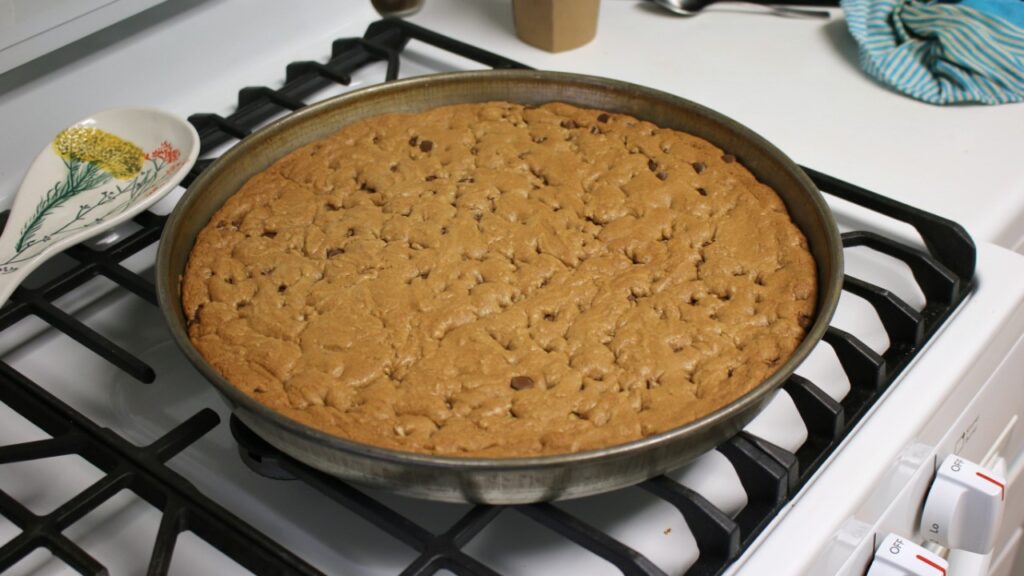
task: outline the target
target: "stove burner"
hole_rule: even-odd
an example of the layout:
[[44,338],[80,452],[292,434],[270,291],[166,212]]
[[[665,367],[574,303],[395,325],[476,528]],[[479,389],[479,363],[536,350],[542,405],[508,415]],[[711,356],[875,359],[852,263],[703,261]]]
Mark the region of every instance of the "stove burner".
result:
[[230,428],[238,443],[238,453],[244,464],[254,472],[264,477],[277,480],[294,480],[298,478],[286,468],[281,461],[282,454],[278,453],[268,444],[260,438],[234,416],[230,420]]
[[[805,168],[822,191],[911,225],[922,235],[927,253],[865,230],[843,234],[845,248],[865,247],[907,263],[927,302],[920,313],[889,291],[848,275],[843,289],[866,300],[876,310],[891,344],[879,355],[853,335],[831,326],[823,341],[833,349],[851,384],[850,393],[839,403],[806,378],[792,376],[785,386],[810,434],[795,454],[743,432],[716,448],[734,465],[749,501],[734,520],[697,493],[664,475],[645,482],[638,487],[678,509],[695,537],[701,555],[687,575],[720,574],[745,549],[818,468],[962,302],[972,289],[976,248],[960,225]],[[125,487],[164,512],[148,573],[166,574],[178,535],[187,529],[256,574],[315,574],[320,572],[203,495],[164,463],[213,428],[219,420],[214,411],[205,408],[149,446],[138,447],[94,423],[6,364],[0,361],[0,400],[53,437],[49,439],[0,447],[0,465],[77,453],[106,474],[101,480],[49,514],[39,517],[0,489],[0,513],[21,532],[0,548],[1,572],[42,546],[82,574],[105,574],[107,569],[61,532]],[[518,513],[605,559],[628,574],[664,574],[649,558],[553,504],[506,507],[473,506],[444,533],[435,534],[352,486],[306,466],[277,451],[232,416],[231,427],[244,463],[261,476],[305,482],[419,553],[403,574],[432,574],[444,569],[460,574],[495,574],[493,570],[462,551],[466,544],[502,514]],[[204,154],[233,138],[240,139],[273,115],[303,107],[303,98],[332,83],[348,84],[351,73],[372,62],[387,62],[386,80],[397,79],[400,53],[411,38],[496,68],[525,68],[517,63],[400,20],[383,20],[370,25],[363,38],[336,40],[329,62],[297,62],[288,66],[286,84],[279,89],[252,87],[240,90],[238,110],[227,117],[203,113],[189,118],[200,132]],[[152,282],[127,270],[121,263],[158,240],[165,218],[148,213],[134,219],[141,229],[102,249],[79,246],[67,252],[76,264],[62,276],[19,288],[0,313],[0,330],[28,316],[37,316],[143,383],[155,380],[153,368],[55,306],[52,301],[101,274],[150,303],[157,303]],[[212,160],[199,162],[185,182],[190,183]]]

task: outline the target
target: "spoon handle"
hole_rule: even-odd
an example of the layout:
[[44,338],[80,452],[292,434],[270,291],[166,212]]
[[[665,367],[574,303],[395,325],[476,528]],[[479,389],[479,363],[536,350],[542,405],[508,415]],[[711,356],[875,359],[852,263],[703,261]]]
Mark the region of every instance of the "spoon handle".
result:
[[745,4],[755,4],[764,8],[773,13],[781,16],[805,18],[829,18],[831,14],[827,11],[807,9],[789,7],[770,4],[765,4],[744,0],[737,0]]

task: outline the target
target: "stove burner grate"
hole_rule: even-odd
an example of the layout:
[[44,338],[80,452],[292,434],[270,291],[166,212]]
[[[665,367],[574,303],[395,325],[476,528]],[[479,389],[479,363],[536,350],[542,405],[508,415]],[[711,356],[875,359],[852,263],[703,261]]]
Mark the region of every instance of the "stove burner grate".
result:
[[[906,262],[927,300],[924,310],[916,311],[888,290],[847,275],[843,289],[867,300],[876,311],[891,342],[885,353],[877,354],[853,335],[831,326],[823,341],[834,350],[851,383],[851,392],[838,403],[812,382],[795,375],[784,386],[808,428],[809,438],[795,454],[743,432],[717,448],[734,466],[750,501],[734,520],[694,491],[664,476],[641,483],[640,488],[677,508],[693,533],[701,555],[686,574],[703,576],[723,573],[802,486],[961,303],[973,286],[975,247],[960,225],[805,168],[821,190],[915,227],[928,250],[922,251],[865,230],[843,234],[844,248],[865,247]],[[47,548],[71,568],[83,574],[107,574],[106,568],[61,532],[125,487],[163,512],[148,573],[166,574],[179,533],[191,531],[245,568],[257,574],[318,574],[317,570],[206,497],[163,463],[214,428],[220,420],[212,410],[204,409],[149,446],[139,447],[94,423],[6,364],[0,361],[0,401],[51,435],[48,440],[0,446],[0,465],[68,454],[78,454],[106,473],[100,480],[50,513],[39,517],[0,489],[0,513],[21,531],[0,549],[0,572],[10,567],[36,549]],[[502,514],[518,513],[605,559],[626,574],[664,574],[650,559],[552,504],[501,507],[473,506],[446,533],[434,534],[360,490],[306,466],[277,451],[232,416],[230,425],[244,461],[256,472],[269,478],[301,480],[419,553],[403,574],[433,574],[444,569],[459,574],[492,574],[496,573],[463,551],[464,545]],[[412,38],[494,68],[526,68],[520,64],[400,20],[386,19],[370,25],[363,38],[336,40],[329,62],[297,62],[288,66],[286,82],[281,88],[251,87],[240,90],[238,109],[228,117],[200,113],[189,118],[200,133],[204,153],[247,134],[274,115],[304,107],[303,99],[332,83],[348,84],[351,73],[372,62],[387,62],[386,80],[397,79],[402,51]],[[166,219],[147,212],[134,220],[142,228],[104,250],[78,246],[68,252],[76,265],[61,276],[31,288],[20,287],[0,313],[0,331],[31,315],[39,318],[142,382],[155,380],[153,368],[54,305],[54,300],[97,276],[103,276],[154,305],[156,300],[153,283],[123,267],[123,261],[157,241]],[[189,184],[212,161],[202,160],[185,181]]]

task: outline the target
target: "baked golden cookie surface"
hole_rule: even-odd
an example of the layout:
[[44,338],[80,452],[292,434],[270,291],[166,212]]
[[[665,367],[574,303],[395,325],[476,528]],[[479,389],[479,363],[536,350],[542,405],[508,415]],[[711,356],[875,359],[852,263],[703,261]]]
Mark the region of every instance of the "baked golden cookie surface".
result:
[[466,457],[516,457],[558,454],[615,445],[672,429],[723,406],[763,381],[791,355],[809,326],[816,299],[815,265],[804,239],[775,192],[757,181],[735,158],[701,139],[622,115],[558,104],[530,108],[506,102],[445,107],[414,115],[388,115],[367,119],[293,152],[251,179],[225,203],[198,237],[182,282],[182,299],[192,341],[209,363],[234,385],[262,403],[294,419],[342,438],[398,450]]

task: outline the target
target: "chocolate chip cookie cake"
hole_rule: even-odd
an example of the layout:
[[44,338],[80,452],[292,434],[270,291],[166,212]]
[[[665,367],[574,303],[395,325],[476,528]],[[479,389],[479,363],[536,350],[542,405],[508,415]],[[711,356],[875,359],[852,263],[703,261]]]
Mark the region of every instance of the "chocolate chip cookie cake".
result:
[[736,157],[697,137],[620,114],[553,103],[537,107],[493,102],[443,107],[420,113],[381,115],[352,124],[329,137],[293,151],[251,179],[223,205],[197,238],[182,284],[182,301],[194,346],[224,378],[266,406],[317,429],[357,442],[404,451],[463,457],[520,457],[559,454],[617,445],[670,430],[720,408],[762,382],[789,357],[803,338],[815,310],[816,268],[805,239],[774,190],[756,180]]

